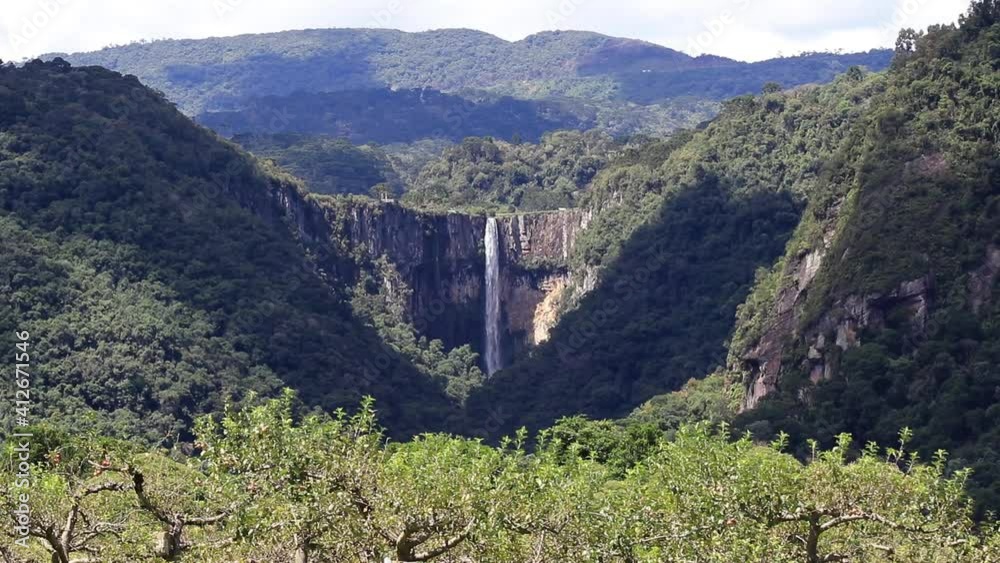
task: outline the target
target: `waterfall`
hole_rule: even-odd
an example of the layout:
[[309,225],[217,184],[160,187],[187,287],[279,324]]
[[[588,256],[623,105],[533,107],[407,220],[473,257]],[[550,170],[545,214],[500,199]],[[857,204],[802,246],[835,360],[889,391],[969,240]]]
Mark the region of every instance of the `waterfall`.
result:
[[491,217],[487,219],[485,238],[486,265],[485,274],[485,362],[488,376],[492,376],[496,372],[502,368],[501,339],[500,279],[500,264],[498,226],[496,218]]

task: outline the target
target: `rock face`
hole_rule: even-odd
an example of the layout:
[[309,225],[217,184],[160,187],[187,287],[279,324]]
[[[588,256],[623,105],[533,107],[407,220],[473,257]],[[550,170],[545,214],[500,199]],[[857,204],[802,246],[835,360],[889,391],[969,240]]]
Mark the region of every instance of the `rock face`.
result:
[[506,331],[502,339],[505,364],[528,349],[547,340],[549,332],[558,320],[558,307],[563,292],[574,275],[568,265],[578,234],[588,227],[591,216],[589,212],[577,210],[561,210],[556,212],[526,214],[500,217],[498,222],[502,260],[501,274],[503,325]]
[[763,334],[753,346],[739,355],[740,365],[733,368],[746,373],[747,386],[742,409],[754,409],[761,399],[776,388],[780,374],[785,343],[788,337],[795,333],[798,322],[797,308],[803,300],[808,287],[817,274],[825,256],[825,250],[814,250],[791,262],[786,268],[786,276],[792,279],[793,283],[784,286],[780,289],[774,304],[775,311],[774,320]]
[[[319,273],[330,281],[331,289],[338,292],[357,281],[364,265],[383,257],[392,264],[411,293],[407,314],[420,335],[441,340],[449,349],[469,343],[482,357],[485,327],[485,261],[484,242],[487,218],[480,215],[420,212],[394,203],[357,198],[347,199],[308,195],[294,185],[275,181],[267,193],[242,191],[237,184],[223,186],[246,208],[265,221],[291,229],[310,250]],[[571,272],[568,261],[579,235],[590,223],[592,212],[566,208],[559,211],[498,216],[497,221],[500,267],[499,276],[501,300],[501,353],[505,365],[525,350],[544,341],[557,321],[561,294],[575,276],[586,282],[594,272]]]
[[[396,204],[357,200],[310,199],[306,202],[291,201],[286,206],[302,237],[312,243],[329,239],[343,252],[370,261],[384,256],[393,265],[412,292],[408,312],[412,322],[419,332],[429,338],[442,340],[448,349],[468,343],[481,354],[484,350],[485,316],[485,216],[415,211]],[[501,216],[497,218],[501,331],[501,354],[504,364],[526,349],[543,341],[558,317],[554,303],[572,275],[567,263],[578,235],[589,223],[589,213],[577,210],[562,210],[551,212]],[[356,279],[358,273],[349,264],[328,262],[328,268],[337,270],[339,279]],[[323,213],[321,222],[307,204],[318,201]]]
[[[744,350],[731,351],[729,371],[741,374],[746,385],[741,410],[753,410],[764,397],[779,389],[783,369],[803,369],[814,385],[836,376],[841,352],[860,345],[863,330],[884,328],[889,314],[902,311],[910,321],[910,333],[917,338],[923,337],[934,295],[933,278],[929,275],[901,283],[889,292],[846,296],[826,306],[819,317],[807,322],[804,317],[807,296],[831,249],[835,234],[835,221],[831,221],[824,230],[822,239],[811,249],[789,259],[782,273],[782,282],[771,305],[770,321],[760,336]],[[784,366],[789,358],[789,350],[798,344],[807,350],[802,365]],[[988,260],[982,271],[983,284],[991,275]],[[800,390],[800,399],[806,398],[804,390]],[[1000,266],[1000,252],[995,258]]]
[[902,310],[910,321],[911,334],[919,337],[924,333],[933,297],[933,281],[929,275],[902,283],[890,292],[882,294],[851,295],[837,301],[816,321],[806,326],[801,325],[801,310],[806,293],[822,262],[822,251],[813,251],[788,268],[795,283],[780,290],[776,305],[775,320],[754,346],[740,355],[742,365],[737,367],[747,375],[747,386],[742,406],[743,411],[755,408],[764,397],[777,389],[788,345],[797,340],[805,343],[808,351],[801,367],[805,368],[813,385],[834,377],[840,352],[856,347],[861,344],[860,334],[863,330],[884,328],[889,313]]

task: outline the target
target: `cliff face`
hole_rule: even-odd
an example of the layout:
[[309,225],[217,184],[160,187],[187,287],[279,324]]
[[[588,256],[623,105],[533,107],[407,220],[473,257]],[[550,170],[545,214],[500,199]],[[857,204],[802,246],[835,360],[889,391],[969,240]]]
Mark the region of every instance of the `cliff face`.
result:
[[[340,251],[330,256],[353,256],[354,262],[319,258],[320,267],[336,273],[341,282],[356,279],[362,266],[384,256],[394,267],[411,292],[407,312],[412,323],[423,336],[442,340],[448,349],[470,343],[475,350],[483,353],[485,256],[484,251],[486,216],[420,212],[391,203],[323,198],[303,198],[295,193],[277,193],[280,201],[303,241],[313,244],[328,240]],[[558,319],[556,302],[572,275],[567,265],[578,234],[589,225],[589,213],[577,210],[563,210],[552,212],[498,217],[498,239],[500,262],[501,337],[502,355],[506,363],[526,349],[547,339],[548,332]]]
[[[813,385],[842,376],[841,359],[844,353],[863,344],[863,338],[891,327],[900,333],[915,351],[925,340],[933,325],[932,316],[948,307],[963,307],[962,313],[972,319],[984,315],[993,300],[1000,273],[1000,249],[994,244],[986,244],[985,255],[974,250],[981,241],[966,240],[952,246],[970,254],[954,261],[942,255],[931,258],[932,249],[925,245],[913,251],[920,259],[911,262],[920,263],[876,288],[829,291],[829,285],[844,277],[852,262],[871,264],[865,273],[878,272],[884,261],[869,260],[865,255],[881,252],[881,247],[906,238],[897,233],[881,238],[878,243],[865,247],[858,234],[863,231],[849,228],[862,212],[859,206],[849,210],[842,200],[832,206],[832,212],[812,242],[787,255],[777,275],[776,288],[769,300],[762,331],[730,351],[729,371],[746,386],[741,410],[753,410],[766,397],[782,389],[787,374],[802,374]],[[940,181],[949,168],[942,156],[916,158],[904,171],[914,167],[913,178]],[[798,388],[798,399],[809,400],[809,385]],[[906,245],[895,244],[903,252],[910,251]]]
[[563,293],[574,275],[568,267],[568,260],[574,248],[578,234],[588,227],[591,216],[589,212],[578,210],[561,210],[555,212],[505,216],[498,219],[501,261],[501,303],[504,331],[502,341],[505,364],[532,346],[538,345],[548,339],[549,332],[559,320],[558,307]]

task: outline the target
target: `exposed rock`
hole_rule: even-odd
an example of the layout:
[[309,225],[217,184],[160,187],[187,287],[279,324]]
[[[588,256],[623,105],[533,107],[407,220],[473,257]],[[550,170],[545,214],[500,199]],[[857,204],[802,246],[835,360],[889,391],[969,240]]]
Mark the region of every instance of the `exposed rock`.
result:
[[823,262],[825,252],[821,250],[814,250],[806,255],[796,273],[796,278],[797,288],[800,292],[806,288],[812,281],[818,272]]
[[[448,348],[469,344],[481,352],[484,329],[484,249],[485,217],[454,213],[442,214],[420,212],[391,203],[341,202],[331,205],[327,217],[333,237],[341,236],[348,252],[360,252],[372,259],[383,256],[393,264],[412,292],[409,314],[416,328],[426,336],[442,340]],[[567,264],[578,234],[589,225],[590,213],[578,210],[560,210],[552,212],[502,216],[497,221],[499,243],[503,358],[507,360],[527,347],[536,344],[536,309],[571,276]],[[541,333],[546,333],[555,321],[545,316]]]
[[[274,181],[266,192],[239,189],[235,182],[219,186],[262,220],[291,229],[310,250],[319,274],[330,283],[331,291],[340,291],[358,281],[358,262],[349,256],[374,260],[383,256],[391,262],[403,281],[412,291],[407,313],[420,334],[443,341],[447,349],[466,344],[481,352],[484,330],[485,216],[417,211],[391,202],[310,196],[294,184]],[[595,272],[572,273],[567,263],[579,235],[590,223],[591,211],[565,209],[556,211],[498,217],[501,262],[502,316],[506,323],[503,342],[507,359],[524,347],[535,345],[551,328],[558,316],[555,293],[563,290],[570,279],[581,279],[596,284]]]
[[743,411],[755,408],[762,398],[776,389],[781,369],[785,343],[796,331],[799,320],[796,309],[803,299],[809,285],[816,276],[824,261],[825,250],[814,250],[790,262],[785,269],[785,279],[793,279],[795,283],[780,288],[775,304],[774,320],[752,348],[743,352],[739,357],[741,364],[733,368],[746,374],[747,385],[742,407]]
[[924,155],[906,164],[907,170],[913,170],[919,175],[927,177],[939,175],[949,170],[949,165],[944,154],[940,153],[933,153],[935,154]]
[[589,226],[591,215],[588,211],[563,209],[558,211],[504,216],[499,218],[499,226],[509,262],[523,265],[542,264],[566,264],[574,247],[578,234]]
[[[826,334],[834,335],[834,343],[842,352],[861,345],[860,334],[866,329],[884,327],[887,315],[892,311],[903,309],[911,321],[911,333],[921,337],[926,329],[933,287],[930,275],[902,283],[888,294],[853,295],[840,300],[812,326],[804,330],[799,325],[798,299],[806,288],[796,283],[794,288],[785,288],[778,298],[778,318],[754,347],[742,356],[744,369],[750,376],[742,407],[745,411],[755,408],[764,397],[778,388],[786,345],[800,335],[809,346],[804,367],[809,371],[809,378],[815,384],[834,377],[834,366],[826,346]],[[804,280],[808,260],[804,258],[795,270],[795,280]]]
[[533,322],[534,326],[533,342],[536,346],[543,343],[549,339],[550,333],[555,326],[559,319],[559,308],[568,283],[566,278],[555,276],[544,282],[542,288],[546,293],[545,297],[535,310]]
[[578,210],[561,210],[553,212],[500,217],[499,223],[502,252],[505,256],[501,275],[504,285],[502,304],[507,332],[505,340],[508,357],[522,354],[525,350],[546,340],[549,331],[558,320],[562,293],[572,275],[568,266],[568,260],[575,246],[578,234],[588,227],[591,216],[589,212]]

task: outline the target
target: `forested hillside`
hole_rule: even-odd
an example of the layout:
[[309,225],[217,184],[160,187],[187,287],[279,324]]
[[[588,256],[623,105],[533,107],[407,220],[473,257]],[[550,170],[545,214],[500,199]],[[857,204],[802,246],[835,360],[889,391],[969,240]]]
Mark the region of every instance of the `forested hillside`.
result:
[[431,88],[448,92],[487,90],[523,98],[570,97],[591,100],[618,100],[647,104],[685,96],[713,100],[759,91],[766,82],[777,81],[789,87],[807,83],[825,82],[852,65],[866,65],[877,71],[888,64],[892,53],[885,51],[849,55],[811,54],[751,64],[710,56],[694,57],[650,43],[576,31],[544,32],[513,43],[473,30],[441,30],[417,33],[375,29],[318,29],[198,40],[168,40],[139,43],[62,56],[76,65],[98,65],[136,76],[174,101],[189,115],[240,107],[249,97],[284,96],[298,92],[324,92],[378,88],[406,89]]
[[598,131],[583,133],[564,131],[546,135],[537,144],[504,142],[489,138],[470,138],[455,147],[445,150],[442,156],[425,167],[407,192],[404,202],[417,206],[480,207],[496,207],[529,211],[575,207],[594,178],[623,147],[608,135]]
[[310,405],[328,408],[356,406],[363,395],[379,396],[388,422],[404,433],[441,426],[451,410],[445,381],[399,355],[374,368],[370,351],[386,349],[371,320],[358,318],[347,302],[356,296],[350,272],[353,258],[322,247],[308,251],[285,224],[286,205],[307,198],[292,178],[265,170],[246,155],[197,126],[136,80],[99,68],[78,69],[57,61],[0,67],[0,228],[5,242],[0,249],[0,328],[7,343],[15,331],[29,331],[37,358],[34,386],[38,417],[73,427],[167,444],[187,435],[195,415],[219,410],[227,400],[239,401],[252,391],[270,396],[285,386],[299,390]]
[[893,67],[872,107],[829,164],[786,256],[765,276],[741,313],[728,364],[747,390],[744,407],[756,407],[743,420],[764,435],[781,429],[800,435],[830,435],[848,431],[864,440],[883,440],[902,426],[914,427],[914,443],[926,453],[942,446],[953,452],[955,466],[972,466],[977,495],[991,507],[1000,506],[1000,459],[995,448],[1000,438],[1000,312],[997,285],[1000,269],[1000,68],[1000,7],[994,2],[977,3],[958,29],[933,28],[923,35],[903,33]]
[[510,412],[507,425],[545,426],[559,416],[582,412],[597,417],[619,416],[658,393],[679,389],[685,381],[715,372],[724,383],[690,387],[679,399],[661,398],[638,413],[646,421],[653,412],[675,420],[686,396],[716,393],[703,410],[745,410],[739,421],[763,437],[784,429],[801,439],[850,432],[864,440],[887,440],[904,425],[914,428],[914,441],[926,456],[941,446],[957,453],[956,466],[973,465],[978,496],[989,506],[997,506],[996,477],[997,302],[996,298],[1000,124],[997,90],[1000,7],[978,2],[958,27],[934,27],[925,34],[902,33],[893,68],[885,74],[867,74],[855,68],[829,86],[733,99],[717,120],[680,147],[662,146],[667,161],[613,166],[599,174],[586,197],[596,217],[578,246],[577,267],[601,267],[601,282],[557,327],[550,342],[497,378],[472,402],[480,408]]
[[202,113],[197,120],[223,135],[246,133],[293,133],[332,136],[360,144],[413,142],[424,138],[437,138],[457,142],[469,136],[494,136],[509,140],[516,137],[536,142],[545,132],[562,129],[589,129],[597,125],[596,110],[582,105],[556,102],[520,100],[508,97],[488,96],[473,100],[432,90],[380,90],[298,93],[287,96],[253,98],[245,109]]
[[376,186],[385,185],[388,194],[401,194],[405,186],[386,151],[377,145],[356,145],[344,139],[291,133],[279,134],[269,135],[246,134],[234,136],[233,141],[256,156],[272,160],[283,169],[304,181],[311,192],[321,194],[346,194],[369,195]]
[[600,418],[626,416],[632,408],[655,395],[678,388],[689,379],[702,377],[725,363],[727,339],[733,328],[737,306],[745,300],[759,268],[768,267],[781,255],[799,222],[807,195],[818,180],[824,162],[842,142],[850,125],[860,119],[882,78],[857,71],[826,87],[740,98],[728,102],[722,114],[703,131],[680,136],[669,142],[652,142],[625,153],[597,175],[581,203],[595,212],[592,224],[579,239],[573,261],[577,270],[601,270],[602,282],[562,319],[550,342],[494,382],[485,403],[511,401],[527,418],[512,420],[512,424],[546,425],[558,416],[583,412]]
[[[140,562],[451,563],[875,562],[1000,563],[1000,45],[1000,1],[976,0],[957,24],[901,32],[889,69],[888,54],[812,55],[748,65],[715,57],[694,58],[651,44],[577,32],[547,32],[513,43],[474,31],[315,30],[208,40],[141,43],[73,57],[141,75],[54,60],[0,65],[0,331],[6,349],[30,356],[30,378],[16,369],[10,384],[30,388],[29,429],[11,408],[0,413],[5,449],[0,478],[8,524],[0,557],[18,563]],[[513,323],[530,336],[500,357],[516,361],[487,378],[476,353],[485,340]],[[20,500],[24,470],[12,431],[30,431],[30,500]],[[643,130],[643,116],[658,116],[653,128],[673,135],[615,137]],[[194,114],[237,142],[196,124]]]

